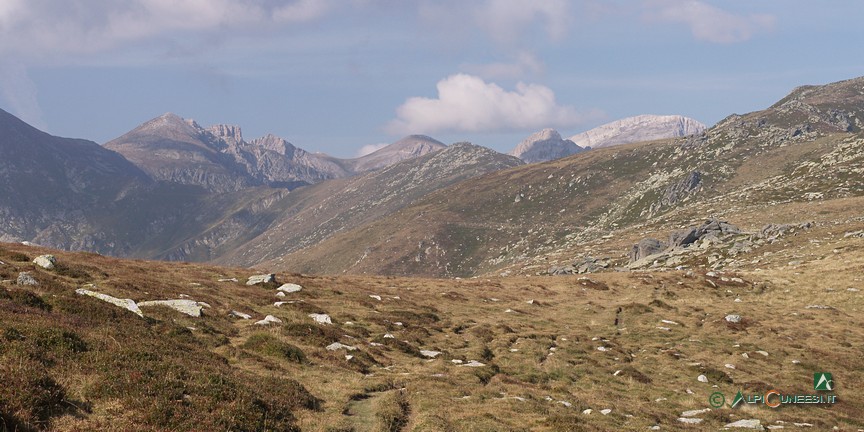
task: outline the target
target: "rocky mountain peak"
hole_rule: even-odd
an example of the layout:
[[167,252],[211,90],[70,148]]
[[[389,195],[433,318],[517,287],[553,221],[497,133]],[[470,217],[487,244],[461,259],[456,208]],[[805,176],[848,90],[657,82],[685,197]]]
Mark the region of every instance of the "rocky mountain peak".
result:
[[553,129],[548,128],[532,134],[522,141],[516,147],[510,154],[519,158],[528,163],[541,162],[561,158],[583,151],[584,149],[570,140],[562,139],[560,133]]
[[243,142],[242,132],[240,127],[235,125],[217,124],[210,127],[206,130],[216,137],[221,139],[229,143],[238,144]]
[[423,135],[409,135],[374,152],[356,159],[353,163],[355,171],[360,172],[375,170],[409,159],[421,156],[444,149],[446,145],[430,137]]
[[629,143],[693,135],[701,133],[706,129],[705,125],[693,119],[679,115],[640,115],[611,122],[585,132],[569,137],[573,142],[583,147],[599,148]]

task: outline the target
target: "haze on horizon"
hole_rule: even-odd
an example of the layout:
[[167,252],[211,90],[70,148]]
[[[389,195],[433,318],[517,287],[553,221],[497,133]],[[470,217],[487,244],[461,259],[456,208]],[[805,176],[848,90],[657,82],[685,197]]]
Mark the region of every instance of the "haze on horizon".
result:
[[227,123],[240,125],[248,138],[274,133],[306,149],[344,157],[409,134],[427,134],[445,142],[467,140],[505,152],[532,132],[551,126],[567,136],[615,119],[642,114],[681,114],[711,125],[729,114],[763,109],[800,84],[820,84],[862,75],[864,63],[856,54],[863,33],[857,19],[864,11],[864,3],[831,1],[815,3],[799,1],[725,2],[704,0],[578,1],[552,0],[528,2],[514,0],[451,1],[333,0],[122,0],[3,0],[0,9],[0,107],[53,134],[105,142],[168,110],[202,124]]

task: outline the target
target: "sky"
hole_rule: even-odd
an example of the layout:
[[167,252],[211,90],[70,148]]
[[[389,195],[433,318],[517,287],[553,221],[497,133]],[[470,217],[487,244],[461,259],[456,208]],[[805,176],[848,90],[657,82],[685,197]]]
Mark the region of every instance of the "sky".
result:
[[610,121],[641,114],[681,114],[711,125],[729,115],[764,109],[799,85],[828,83],[863,75],[864,1],[802,0],[711,1],[707,0],[17,0],[0,0],[0,108],[49,133],[104,143],[167,111],[205,126],[220,123],[240,125],[246,140],[273,133],[304,149],[353,158],[409,134],[426,134],[446,143],[469,141],[507,153],[529,134],[550,126],[566,137]]

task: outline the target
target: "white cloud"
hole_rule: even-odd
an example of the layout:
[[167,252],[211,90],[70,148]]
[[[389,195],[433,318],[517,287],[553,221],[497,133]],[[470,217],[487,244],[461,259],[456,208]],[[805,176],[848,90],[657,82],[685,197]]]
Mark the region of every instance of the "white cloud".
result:
[[646,2],[647,11],[645,16],[650,20],[683,23],[690,27],[693,36],[697,39],[717,43],[735,43],[749,40],[758,32],[773,30],[776,21],[775,16],[764,14],[737,15],[698,0],[660,0]]
[[482,64],[465,64],[461,67],[469,73],[477,75],[489,79],[514,79],[523,78],[527,76],[539,74],[544,71],[545,65],[531,53],[526,51],[521,51],[516,56],[513,62],[501,62]]
[[[62,1],[44,0],[3,0],[0,4],[0,52],[12,52],[22,57],[68,55],[96,53],[126,44],[181,35],[194,32],[201,36],[213,35],[230,31],[253,31],[273,26],[312,21],[320,18],[335,8],[332,0],[89,0],[66,0]],[[360,0],[343,3],[352,6]]]
[[465,74],[456,74],[437,82],[438,98],[412,97],[397,108],[397,118],[391,121],[386,128],[389,133],[397,134],[449,132],[478,132],[531,130],[547,127],[573,127],[596,115],[596,112],[580,113],[574,107],[558,105],[553,90],[541,85],[518,83],[514,91],[508,91],[493,83],[488,83],[478,77]]
[[372,153],[378,150],[387,146],[387,143],[380,143],[376,144],[370,144],[362,146],[356,153],[356,157],[361,157]]

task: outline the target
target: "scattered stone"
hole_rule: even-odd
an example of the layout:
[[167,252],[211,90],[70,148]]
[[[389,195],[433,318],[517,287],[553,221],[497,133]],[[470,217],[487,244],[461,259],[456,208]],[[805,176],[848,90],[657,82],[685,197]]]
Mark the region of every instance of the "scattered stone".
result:
[[344,349],[348,351],[353,351],[357,349],[356,347],[343,344],[339,342],[335,342],[325,347],[327,351],[336,351],[342,349]]
[[561,404],[568,408],[572,407],[572,403],[571,403],[567,401],[557,401],[557,403]]
[[768,351],[760,350],[755,352],[763,356],[768,357],[769,355]]
[[274,302],[273,306],[277,307],[281,307],[282,305],[291,303],[292,302],[282,301],[276,301],[278,302]]
[[380,295],[369,295],[369,297],[379,301],[383,300],[382,299]]
[[395,339],[395,337],[394,335],[390,333],[385,333],[387,334],[384,334],[383,338],[388,339]]
[[278,291],[285,293],[289,293],[298,292],[302,290],[302,286],[296,284],[290,283],[286,283],[277,288]]
[[736,366],[733,364],[725,364],[724,366],[729,369],[736,369]]
[[459,359],[452,359],[451,362],[455,364],[460,365],[464,362],[463,361]]
[[472,360],[467,363],[461,364],[461,366],[470,367],[482,367],[486,365],[482,363],[475,360]]
[[21,272],[18,277],[16,281],[16,285],[27,286],[38,286],[39,284],[37,280],[31,276],[30,272]]
[[679,323],[674,321],[664,319],[660,321],[663,323],[673,325],[680,325]]
[[582,411],[583,416],[584,415],[590,415],[593,411],[593,410],[589,408]]
[[605,352],[610,350],[604,346],[601,346],[597,348],[598,351]]
[[284,297],[287,295],[283,292],[280,291],[276,293],[276,296],[279,297]]
[[746,359],[749,359],[749,357],[748,353],[744,352],[746,353],[743,353],[740,355]]
[[860,290],[856,288],[847,288],[847,291],[852,292],[859,292]]
[[80,288],[82,289],[76,289],[76,294],[90,296],[104,301],[125,309],[134,313],[143,318],[144,316],[142,312],[136,303],[136,302],[130,299],[120,299],[112,296]]
[[728,322],[731,323],[740,323],[742,319],[743,318],[739,315],[735,314],[729,314],[731,315],[726,315],[724,319]]
[[222,278],[217,280],[219,281],[217,282],[238,282],[238,279],[236,278]]
[[677,419],[679,422],[689,424],[698,424],[700,423],[704,420],[700,418],[688,418],[682,417]]
[[33,261],[33,263],[45,269],[50,270],[54,269],[56,264],[56,258],[52,255],[42,255],[37,257]]
[[250,286],[267,283],[276,282],[275,274],[262,274],[260,275],[254,275],[249,277],[246,283],[246,285]]
[[332,322],[331,317],[327,314],[320,314],[314,313],[307,315],[311,318],[316,322],[320,324],[332,324]]
[[202,305],[194,300],[182,299],[177,300],[161,300],[147,301],[138,303],[138,306],[144,307],[153,306],[165,306],[187,315],[194,317],[201,317]]
[[681,417],[694,417],[700,414],[706,413],[711,411],[711,408],[706,408],[704,409],[696,410],[692,410],[686,411],[681,414]]
[[421,355],[431,358],[435,358],[443,353],[439,351],[429,350],[420,350]]
[[729,423],[725,425],[725,428],[742,428],[758,430],[764,430],[764,428],[761,424],[761,421],[757,419],[743,419],[735,422]]
[[816,309],[823,310],[834,309],[834,308],[830,306],[817,304],[812,304],[814,305],[809,305],[804,308],[809,309]]
[[266,315],[265,318],[254,323],[256,325],[268,325],[276,323],[282,323],[282,320],[271,315]]
[[620,370],[616,370],[613,374],[613,376],[617,376],[624,371]]
[[571,264],[558,267],[552,267],[546,272],[551,275],[558,275],[581,274],[598,272],[608,268],[611,264],[611,260],[607,258],[596,258],[587,256],[571,263]]
[[797,427],[813,427],[813,424],[807,423],[792,423]]
[[348,361],[352,360],[355,357],[352,355],[345,355],[345,360]]
[[610,414],[612,411],[612,409],[608,409],[608,408],[600,411],[601,414],[606,415]]
[[703,375],[699,375],[697,378],[698,381],[703,383],[707,383],[709,382],[707,376]]
[[795,364],[800,364],[801,362],[800,360],[794,359],[790,361],[792,362],[790,363]]
[[252,318],[251,315],[234,310],[232,310],[229,314],[229,316],[232,316],[238,318],[245,319],[247,320]]
[[657,330],[658,329],[665,331],[671,331],[671,328],[667,327],[659,326],[657,326]]

